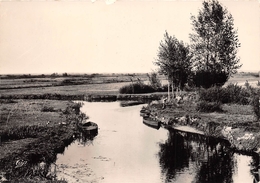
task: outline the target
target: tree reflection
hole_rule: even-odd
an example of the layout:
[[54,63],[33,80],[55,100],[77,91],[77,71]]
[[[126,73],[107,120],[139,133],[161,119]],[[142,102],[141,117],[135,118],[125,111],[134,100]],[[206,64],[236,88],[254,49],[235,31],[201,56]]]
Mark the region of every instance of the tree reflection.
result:
[[160,146],[159,159],[162,171],[165,176],[165,182],[170,182],[174,180],[179,174],[187,172],[187,168],[192,169],[192,173],[196,173],[194,180],[191,182],[198,183],[204,183],[208,182],[212,183],[217,182],[232,182],[232,172],[234,164],[233,161],[233,152],[228,148],[228,144],[224,141],[219,139],[211,138],[196,134],[190,133],[181,132],[176,130],[171,130],[168,136],[168,140],[164,143],[160,143],[159,146]]

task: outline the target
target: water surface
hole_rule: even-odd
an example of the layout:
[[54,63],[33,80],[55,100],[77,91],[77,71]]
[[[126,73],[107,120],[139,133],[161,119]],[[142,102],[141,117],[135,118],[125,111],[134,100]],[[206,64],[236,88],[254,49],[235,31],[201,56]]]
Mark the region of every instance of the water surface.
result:
[[158,130],[150,128],[142,123],[142,119],[139,114],[142,105],[127,107],[121,107],[119,102],[102,103],[100,102],[85,102],[82,110],[89,116],[91,121],[96,122],[99,126],[99,131],[97,136],[92,140],[85,142],[81,140],[77,140],[70,145],[63,154],[59,154],[56,161],[57,167],[57,177],[65,179],[69,182],[85,182],[120,183],[118,182],[151,183],[170,182],[187,183],[192,182],[196,183],[211,182],[231,182],[238,183],[253,182],[253,178],[250,170],[256,162],[256,158],[249,156],[241,155],[234,153],[223,143],[213,139],[206,139],[201,136],[173,131],[169,132],[165,129],[161,128]]

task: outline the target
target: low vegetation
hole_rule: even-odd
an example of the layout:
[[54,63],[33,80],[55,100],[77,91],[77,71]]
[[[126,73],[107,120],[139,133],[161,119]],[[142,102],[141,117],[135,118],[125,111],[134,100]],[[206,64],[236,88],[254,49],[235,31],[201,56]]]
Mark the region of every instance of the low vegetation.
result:
[[217,87],[217,86],[209,88],[210,89],[200,89],[199,92],[199,96],[200,100],[206,101],[209,102],[216,102],[224,104],[227,103],[234,103],[244,105],[248,105],[250,102],[250,90],[241,86],[239,86],[236,84],[230,84],[225,87]]
[[137,94],[146,93],[161,92],[165,92],[167,91],[167,87],[166,85],[162,85],[161,80],[160,80],[158,75],[156,72],[152,72],[150,75],[149,73],[147,74],[148,78],[148,84],[144,84],[143,80],[142,82],[138,77],[136,82],[133,82],[133,79],[132,82],[133,83],[123,86],[119,89],[119,93],[122,94]]
[[214,112],[223,112],[223,108],[222,110],[220,103],[215,102],[211,102],[201,101],[200,103],[199,101],[196,107],[197,111],[202,112],[209,112],[207,113]]
[[236,84],[230,84],[225,87],[212,87],[208,89],[200,89],[199,94],[199,98],[202,102],[201,101],[198,105],[198,110],[206,112],[206,111],[211,112],[210,109],[212,105],[212,102],[216,104],[212,106],[214,106],[224,104],[232,104],[247,105],[251,105],[252,107],[252,113],[254,114],[256,122],[257,120],[258,122],[260,118],[259,99],[260,93],[260,89],[256,88],[254,88],[247,82],[245,82],[245,87],[239,86]]
[[[120,93],[128,93],[163,92],[152,94],[156,100],[166,95],[169,86],[163,85],[164,77],[157,75],[140,74],[140,79],[136,76],[126,74],[123,78],[124,82],[116,82],[108,83],[102,82],[109,79],[102,78],[99,74],[97,78],[93,77],[92,80],[101,84],[72,85],[69,81],[67,85],[61,86],[27,88],[7,89],[0,89],[0,109],[1,113],[0,118],[0,137],[1,135],[0,163],[6,168],[0,170],[6,172],[6,177],[13,181],[17,177],[20,182],[26,177],[24,182],[35,182],[35,179],[48,181],[53,176],[46,174],[45,170],[36,170],[34,165],[45,160],[51,162],[55,160],[55,153],[63,150],[65,146],[71,142],[75,130],[72,126],[88,116],[80,113],[79,108],[83,105],[79,103],[75,104],[69,100],[84,100],[86,96],[99,96],[100,100],[104,96],[113,96],[113,100],[119,99],[120,100],[134,100],[139,101],[138,96],[146,96],[144,95],[134,95],[138,98],[134,99],[129,95],[117,95]],[[172,104],[172,108],[168,106],[159,114],[167,117],[167,115],[180,117],[183,116],[199,116],[202,124],[211,121],[221,125],[230,124],[235,127],[245,128],[245,130],[256,131],[259,129],[253,121],[259,120],[259,91],[254,87],[258,87],[253,82],[259,81],[256,76],[244,73],[238,73],[223,87],[216,86],[206,89],[187,86],[189,90],[180,94],[184,103],[180,102],[176,104]],[[58,82],[68,79],[72,82],[80,82],[81,77],[72,77],[68,74],[61,77],[52,78]],[[23,160],[28,163],[20,168],[15,168],[17,160]],[[14,79],[13,81],[6,79],[4,85],[11,85],[10,82],[18,84],[21,79]],[[41,78],[26,78],[32,80],[34,84],[39,85]],[[20,84],[26,86],[27,82],[21,82]],[[46,81],[53,79],[45,77]],[[32,156],[35,161],[31,161]],[[177,100],[176,97],[171,100]],[[131,77],[132,81],[128,78]]]
[[[71,143],[75,134],[77,137],[77,131],[76,124],[86,118],[85,114],[81,113],[80,110],[82,103],[74,103],[70,101],[44,100],[1,100],[1,104],[0,109],[1,113],[0,134],[1,139],[0,144],[1,145],[0,152],[1,155],[0,160],[0,173],[4,172],[7,179],[18,182],[33,182],[37,181],[48,182],[48,180],[52,180],[56,177],[48,171],[49,167],[56,159],[56,154],[63,152],[65,147]],[[44,167],[39,168],[39,163],[44,164]],[[66,182],[64,181],[53,181],[56,182]]]

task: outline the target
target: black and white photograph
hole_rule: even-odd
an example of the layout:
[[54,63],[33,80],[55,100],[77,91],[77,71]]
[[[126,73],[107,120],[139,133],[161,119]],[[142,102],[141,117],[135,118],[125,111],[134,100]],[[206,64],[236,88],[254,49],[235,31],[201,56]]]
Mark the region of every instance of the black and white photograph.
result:
[[0,183],[260,183],[260,0],[0,0]]

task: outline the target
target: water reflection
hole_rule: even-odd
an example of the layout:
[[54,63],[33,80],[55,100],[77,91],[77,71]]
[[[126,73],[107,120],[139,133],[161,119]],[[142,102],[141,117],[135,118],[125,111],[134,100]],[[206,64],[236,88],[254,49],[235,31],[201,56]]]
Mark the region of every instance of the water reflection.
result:
[[88,134],[83,131],[80,131],[79,135],[77,136],[77,140],[75,141],[79,142],[77,143],[84,146],[89,145],[91,145],[93,141],[98,134],[98,132],[96,131],[90,131]]
[[201,135],[186,133],[174,130],[168,131],[162,128],[155,130],[143,124],[143,119],[140,115],[141,106],[121,107],[119,102],[103,103],[92,103],[86,102],[82,110],[90,116],[91,120],[97,122],[99,126],[98,134],[94,134],[90,136],[81,133],[78,140],[74,142],[65,150],[64,154],[58,155],[56,163],[57,165],[57,179],[65,179],[69,182],[100,182],[105,183],[118,182],[133,182],[137,183],[150,182],[202,183],[211,182],[229,182],[240,183],[253,182],[252,174],[249,170],[258,165],[258,159],[251,156],[240,155],[232,152],[226,142],[218,139],[208,138]]
[[[233,171],[238,167],[234,164],[234,160],[237,160],[237,157],[234,157],[234,152],[230,150],[227,143],[218,139],[211,138],[205,137],[201,135],[196,134],[188,133],[172,130],[168,136],[168,140],[164,143],[159,143],[160,149],[159,154],[159,160],[161,167],[162,174],[165,178],[165,182],[179,182],[208,183],[220,183],[225,182],[229,183],[234,182],[234,176],[238,176],[237,172]],[[253,178],[247,175],[247,181]],[[256,164],[255,162],[250,164]],[[250,174],[249,171],[246,173]],[[249,159],[247,162],[251,160]]]

